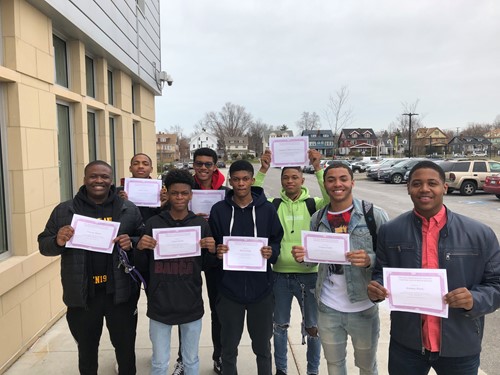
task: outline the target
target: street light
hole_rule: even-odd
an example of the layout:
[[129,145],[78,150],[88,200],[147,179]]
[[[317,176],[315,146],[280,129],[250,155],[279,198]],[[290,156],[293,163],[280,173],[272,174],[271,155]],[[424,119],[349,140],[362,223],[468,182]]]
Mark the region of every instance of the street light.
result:
[[411,142],[412,133],[411,120],[412,116],[418,115],[419,114],[408,112],[410,113],[404,113],[401,115],[408,116],[409,118],[409,138],[408,142],[409,148],[409,156],[411,159],[412,155]]

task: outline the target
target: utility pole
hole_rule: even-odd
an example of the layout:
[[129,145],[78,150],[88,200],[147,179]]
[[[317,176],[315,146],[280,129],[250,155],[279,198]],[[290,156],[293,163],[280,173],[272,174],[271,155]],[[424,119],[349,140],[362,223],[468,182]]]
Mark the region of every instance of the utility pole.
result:
[[411,123],[412,116],[416,116],[419,114],[408,112],[410,113],[404,113],[401,115],[408,116],[409,118],[409,137],[408,141],[409,149],[409,156],[411,159],[412,155],[411,141],[412,135],[412,121]]

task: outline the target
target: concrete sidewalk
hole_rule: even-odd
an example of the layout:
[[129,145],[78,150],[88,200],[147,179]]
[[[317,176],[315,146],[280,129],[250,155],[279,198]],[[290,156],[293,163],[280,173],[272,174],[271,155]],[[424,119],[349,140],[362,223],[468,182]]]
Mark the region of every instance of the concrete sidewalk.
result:
[[[20,375],[31,374],[42,375],[65,374],[78,374],[76,345],[69,331],[65,317],[63,317],[5,372],[5,375]],[[298,304],[294,301],[289,338],[288,375],[306,375],[306,346],[301,344],[300,326],[301,318]],[[146,309],[146,298],[143,293],[139,302],[139,320],[136,345],[137,365],[137,375],[145,375],[150,373],[151,345],[148,334],[149,320],[145,315]],[[213,375],[212,362],[212,347],[210,329],[210,317],[207,294],[204,295],[206,311],[203,320],[203,327],[200,342],[200,375]],[[389,313],[383,302],[380,307],[381,329],[378,351],[378,360],[379,374],[387,374],[388,345],[389,341]],[[255,359],[248,334],[245,331],[239,347],[238,370],[240,375],[257,375]],[[106,328],[104,328],[100,346],[99,365],[99,374],[108,375],[114,375],[114,352]],[[171,365],[168,375],[173,371],[173,365],[177,357],[178,342],[176,328],[172,335]],[[352,347],[349,343],[348,350],[348,374],[355,374],[360,373],[354,365],[352,353]],[[322,358],[320,368],[320,374],[327,374],[326,361]],[[479,375],[487,375],[480,370]]]

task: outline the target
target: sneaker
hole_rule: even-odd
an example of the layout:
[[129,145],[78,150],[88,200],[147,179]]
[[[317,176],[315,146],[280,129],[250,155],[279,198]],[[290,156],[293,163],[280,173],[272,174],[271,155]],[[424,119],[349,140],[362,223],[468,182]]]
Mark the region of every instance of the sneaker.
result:
[[276,369],[276,375],[287,375],[285,372],[279,369]]
[[184,367],[183,362],[176,362],[172,375],[184,375]]
[[118,374],[119,374],[119,367],[117,362],[115,362],[115,367],[114,365],[115,373]]
[[214,371],[216,374],[221,375],[223,374],[222,367],[222,361],[220,357],[218,359],[213,361],[213,367]]

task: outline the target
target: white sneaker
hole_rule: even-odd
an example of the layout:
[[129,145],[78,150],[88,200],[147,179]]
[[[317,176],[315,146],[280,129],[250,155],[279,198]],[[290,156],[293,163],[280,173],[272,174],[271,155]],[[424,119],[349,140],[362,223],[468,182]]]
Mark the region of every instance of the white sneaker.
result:
[[119,374],[119,367],[117,362],[115,362],[115,367],[114,365],[115,373],[118,374]]

